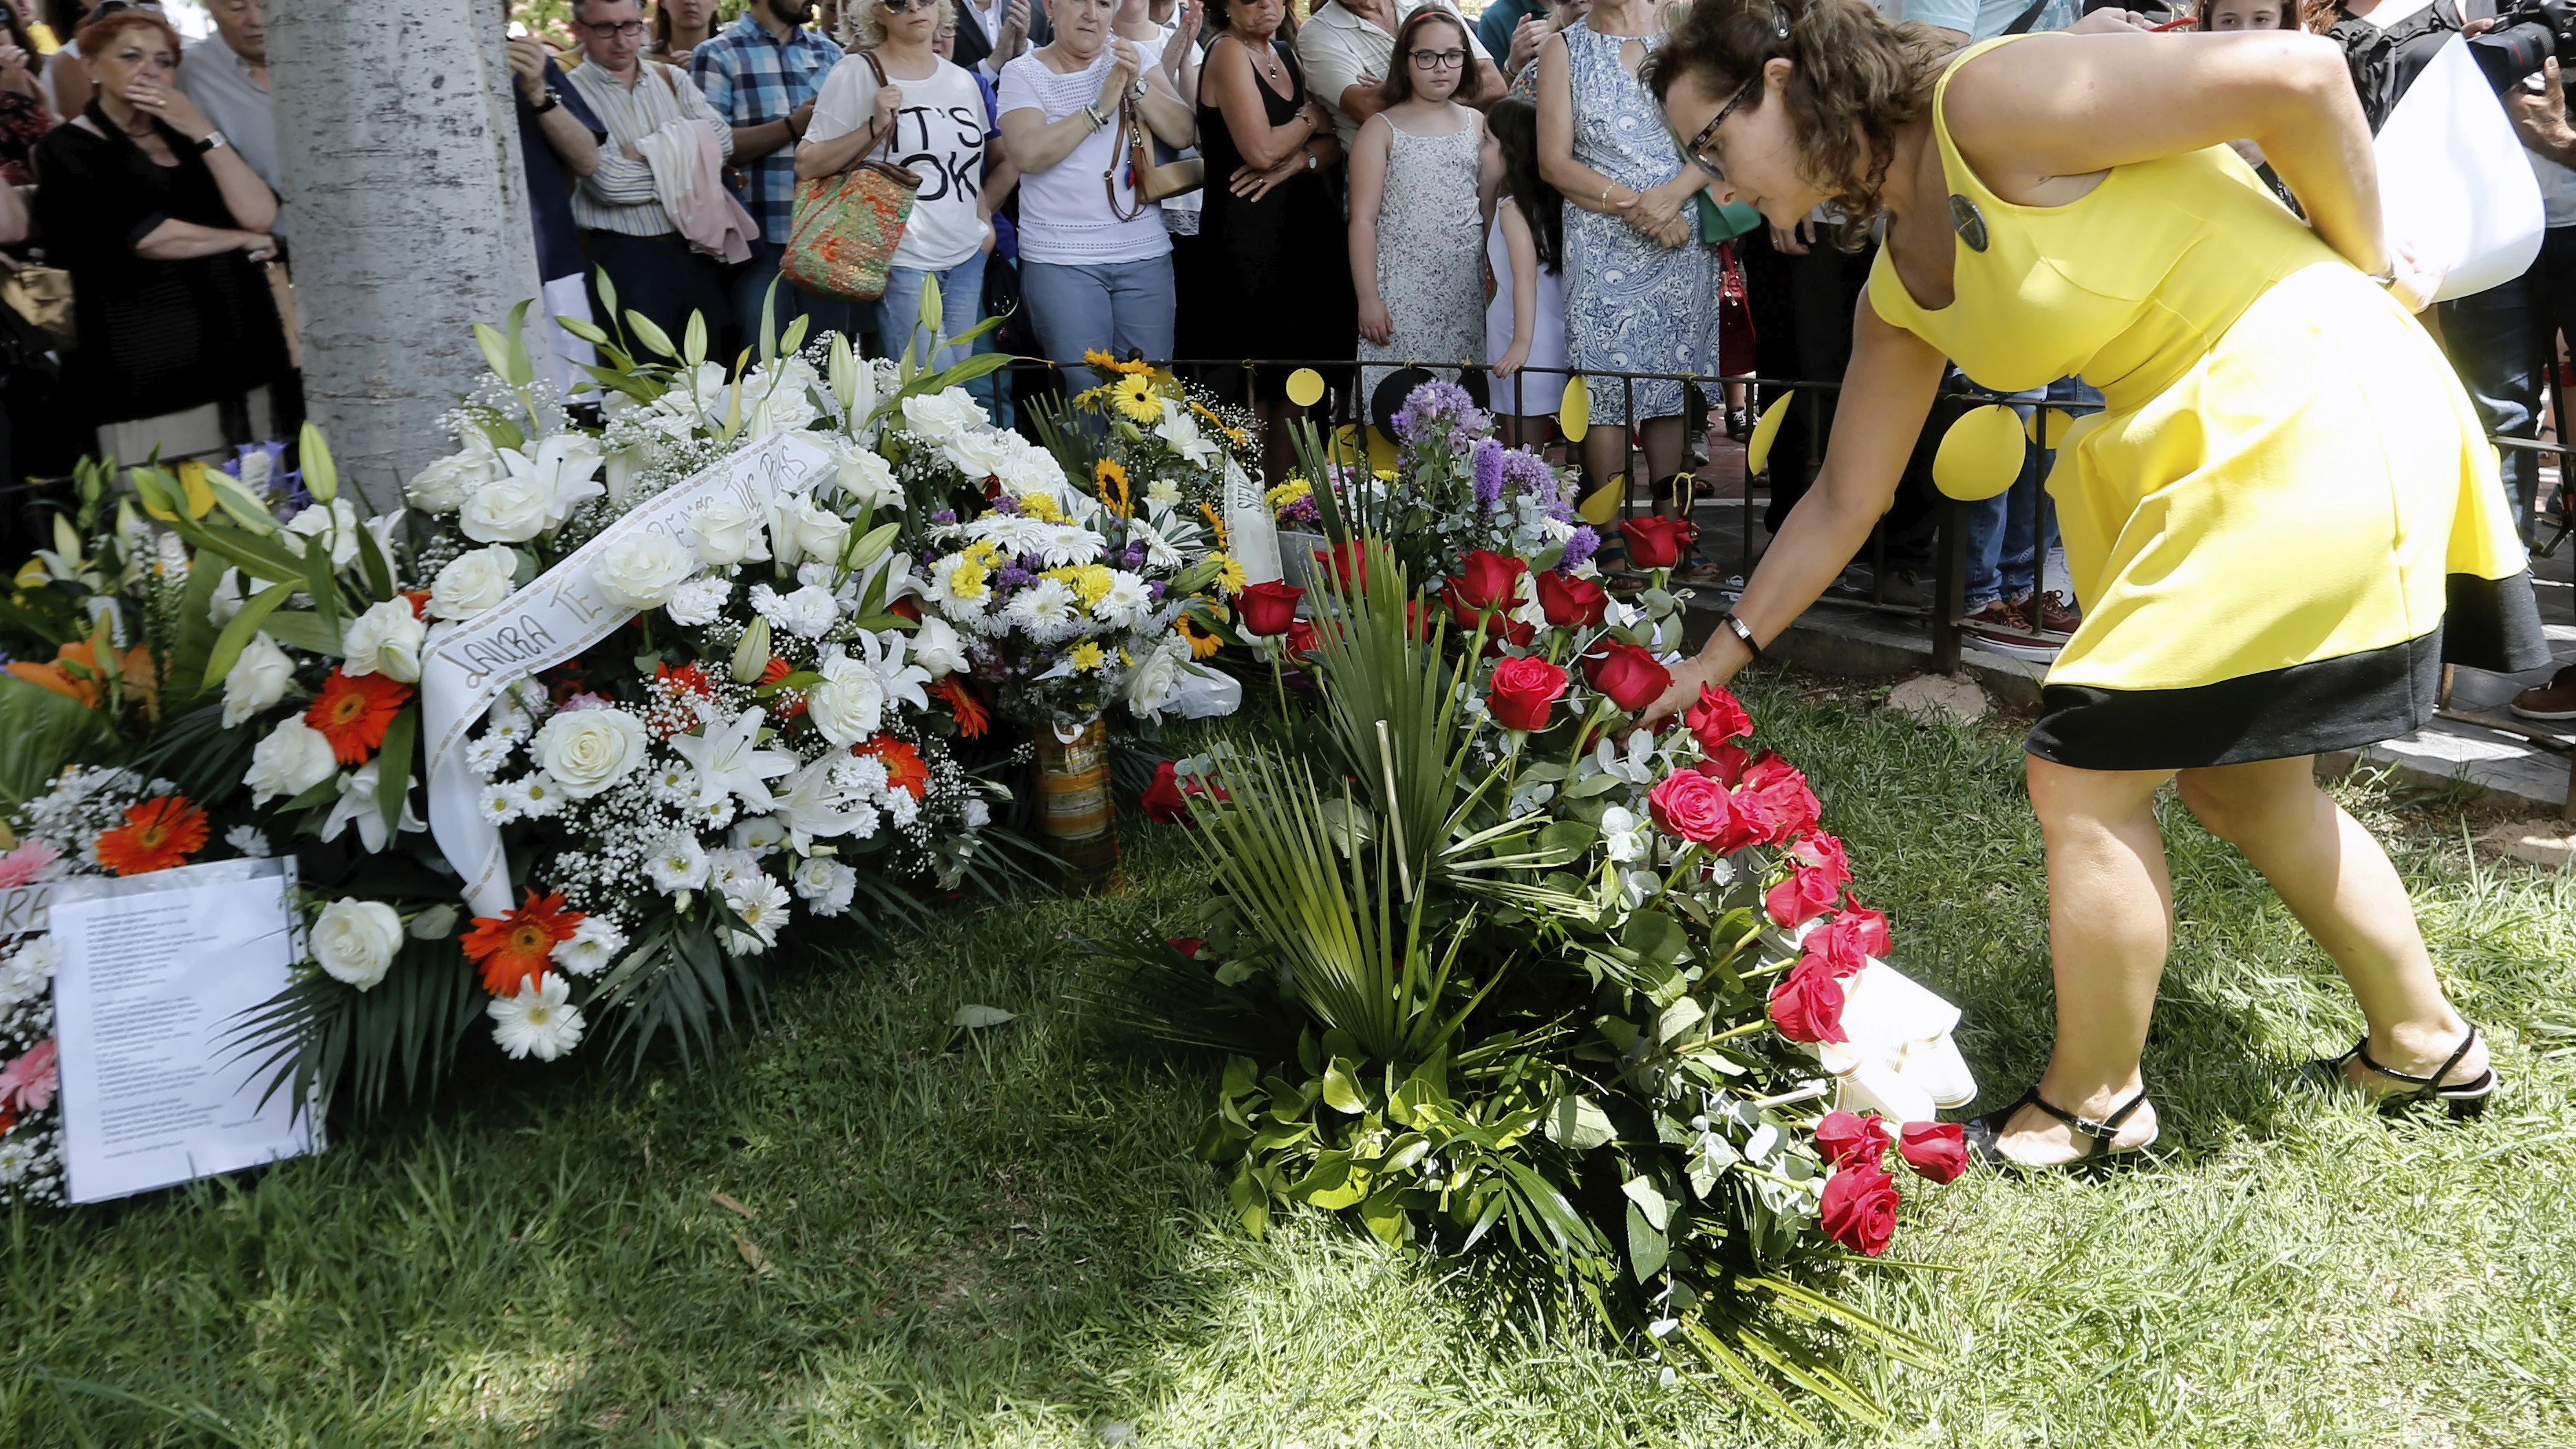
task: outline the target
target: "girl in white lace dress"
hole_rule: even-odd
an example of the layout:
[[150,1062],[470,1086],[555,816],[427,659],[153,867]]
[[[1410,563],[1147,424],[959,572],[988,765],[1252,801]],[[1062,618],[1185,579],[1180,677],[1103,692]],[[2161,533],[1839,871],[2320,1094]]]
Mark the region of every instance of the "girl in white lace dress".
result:
[[[1359,304],[1360,360],[1416,362],[1450,373],[1481,360],[1484,348],[1483,228],[1479,192],[1482,123],[1478,113],[1455,100],[1462,82],[1472,81],[1474,52],[1456,15],[1438,6],[1424,5],[1401,27],[1382,93],[1389,106],[1361,127],[1351,157],[1350,259]],[[1368,399],[1389,367],[1363,368],[1361,396]]]

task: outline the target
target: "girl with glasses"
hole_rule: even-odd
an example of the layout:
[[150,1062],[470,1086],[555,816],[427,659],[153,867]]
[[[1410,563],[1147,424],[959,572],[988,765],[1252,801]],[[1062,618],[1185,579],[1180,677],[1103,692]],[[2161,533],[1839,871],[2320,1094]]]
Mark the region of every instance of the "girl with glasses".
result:
[[[1358,300],[1359,359],[1422,364],[1453,373],[1457,365],[1478,359],[1483,346],[1482,216],[1478,205],[1483,118],[1455,99],[1475,57],[1462,20],[1444,8],[1425,5],[1398,30],[1389,74],[1380,89],[1386,107],[1360,127],[1351,159],[1349,259]],[[1362,368],[1361,395],[1370,397],[1390,368]]]
[[[2313,755],[2399,736],[2430,721],[2445,659],[2511,672],[2550,657],[2491,446],[2459,381],[2416,319],[2442,279],[2385,228],[2368,124],[2334,42],[2297,33],[2033,35],[1951,50],[1924,26],[1889,24],[1863,0],[1696,0],[1655,60],[1648,80],[1726,201],[1743,200],[1783,227],[1830,199],[1852,233],[1882,228],[1827,456],[1730,613],[1646,719],[1678,713],[1790,624],[1853,557],[1893,498],[1948,360],[1989,389],[2022,389],[2074,372],[2103,391],[2106,407],[2067,430],[2049,481],[2084,619],[2046,677],[2026,773],[2046,847],[2057,1028],[2054,1055],[2032,1089],[1969,1127],[1977,1154],[2039,1168],[2142,1149],[2159,1136],[2141,1073],[2175,910],[2155,805],[2170,780],[2184,805],[2260,870],[2341,971],[2369,1028],[2356,1049],[2320,1063],[2329,1079],[2362,1095],[2478,1111],[2499,1087],[2483,1041],[2446,999],[2400,877],[2372,836],[2317,787]],[[2225,143],[2251,137],[2307,207],[2305,224],[2277,202]]]

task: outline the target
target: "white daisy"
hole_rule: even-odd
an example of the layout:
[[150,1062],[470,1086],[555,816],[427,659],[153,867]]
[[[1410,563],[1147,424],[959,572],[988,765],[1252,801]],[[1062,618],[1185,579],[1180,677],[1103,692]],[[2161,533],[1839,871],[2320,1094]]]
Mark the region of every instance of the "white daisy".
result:
[[225,837],[227,844],[242,856],[253,858],[267,858],[274,854],[273,846],[264,833],[256,825],[242,824],[228,829]]
[[724,888],[724,900],[746,929],[731,931],[731,943],[737,955],[756,955],[775,944],[778,932],[789,920],[789,894],[783,886],[756,871],[732,882]]
[[518,741],[495,733],[488,733],[467,742],[464,758],[468,766],[478,777],[488,780],[504,768],[514,752]]
[[539,771],[507,785],[514,810],[520,819],[541,819],[557,814],[568,797],[549,773]]
[[569,1003],[569,982],[562,973],[548,972],[525,983],[514,997],[495,997],[487,1007],[487,1013],[495,1022],[494,1039],[514,1061],[533,1054],[541,1061],[551,1062],[574,1048],[582,1038],[584,1022],[580,1012]]
[[507,783],[492,783],[483,787],[477,801],[479,812],[487,822],[497,825],[507,824],[520,818],[513,786]]
[[696,798],[701,787],[693,768],[682,762],[672,762],[661,767],[648,776],[648,790],[655,801],[666,805],[685,806]]
[[1112,573],[1110,586],[1092,610],[1094,617],[1116,628],[1134,628],[1154,606],[1146,581],[1138,575],[1121,570]]
[[1039,644],[1050,644],[1071,636],[1080,629],[1076,597],[1070,586],[1058,579],[1039,578],[1013,596],[1005,611],[1007,617]]
[[569,975],[588,977],[609,966],[627,943],[627,936],[609,916],[594,912],[585,915],[571,938],[556,944],[550,958]]
[[729,895],[742,881],[762,876],[757,859],[746,849],[726,847],[709,852],[709,887]]

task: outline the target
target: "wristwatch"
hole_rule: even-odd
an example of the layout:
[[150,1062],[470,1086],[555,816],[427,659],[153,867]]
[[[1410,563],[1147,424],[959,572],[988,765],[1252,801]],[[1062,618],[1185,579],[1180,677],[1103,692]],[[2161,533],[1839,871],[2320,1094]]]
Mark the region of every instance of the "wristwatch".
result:
[[1149,86],[1141,73],[1132,79],[1127,91],[1128,97],[1132,100],[1143,100]]
[[1305,171],[1312,172],[1318,170],[1320,165],[1319,158],[1310,150],[1305,152]]
[[1101,112],[1095,102],[1086,102],[1082,108],[1082,112],[1088,119],[1094,132],[1109,125],[1108,116]]
[[226,138],[220,130],[209,131],[206,136],[195,143],[195,150],[201,154],[209,153],[218,148],[229,144]]
[[541,116],[557,108],[560,102],[560,94],[554,87],[548,87],[544,90],[542,103],[532,107],[531,114]]

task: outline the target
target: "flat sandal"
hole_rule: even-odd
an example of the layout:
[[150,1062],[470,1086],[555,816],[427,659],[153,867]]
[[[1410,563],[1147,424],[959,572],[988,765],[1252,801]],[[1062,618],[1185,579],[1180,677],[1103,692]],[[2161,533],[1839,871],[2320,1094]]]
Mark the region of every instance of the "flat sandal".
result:
[[[2147,1094],[2143,1088],[2100,1120],[2085,1118],[2044,1100],[2035,1084],[2012,1104],[1968,1122],[1964,1138],[1973,1158],[1987,1165],[2031,1171],[2066,1169],[2083,1163],[2133,1158],[2154,1144],[2157,1136],[2127,1147],[2114,1146],[2120,1127],[2146,1102]],[[2003,1152],[1998,1143],[2014,1115],[2024,1106],[2033,1106],[2069,1127],[2085,1151],[2067,1162],[2043,1167],[2023,1162]]]
[[2355,1060],[2372,1073],[2409,1085],[2410,1090],[2379,1094],[2381,1110],[2395,1110],[2431,1101],[2440,1101],[2455,1121],[2479,1116],[2501,1088],[2501,1079],[2491,1066],[2469,1082],[2447,1083],[2443,1080],[2463,1060],[2480,1035],[2474,1024],[2443,1064],[2429,1075],[2419,1075],[2386,1067],[2369,1056],[2367,1033],[2343,1056],[2318,1059],[2311,1065],[2337,1083],[2349,1083],[2346,1066]]

